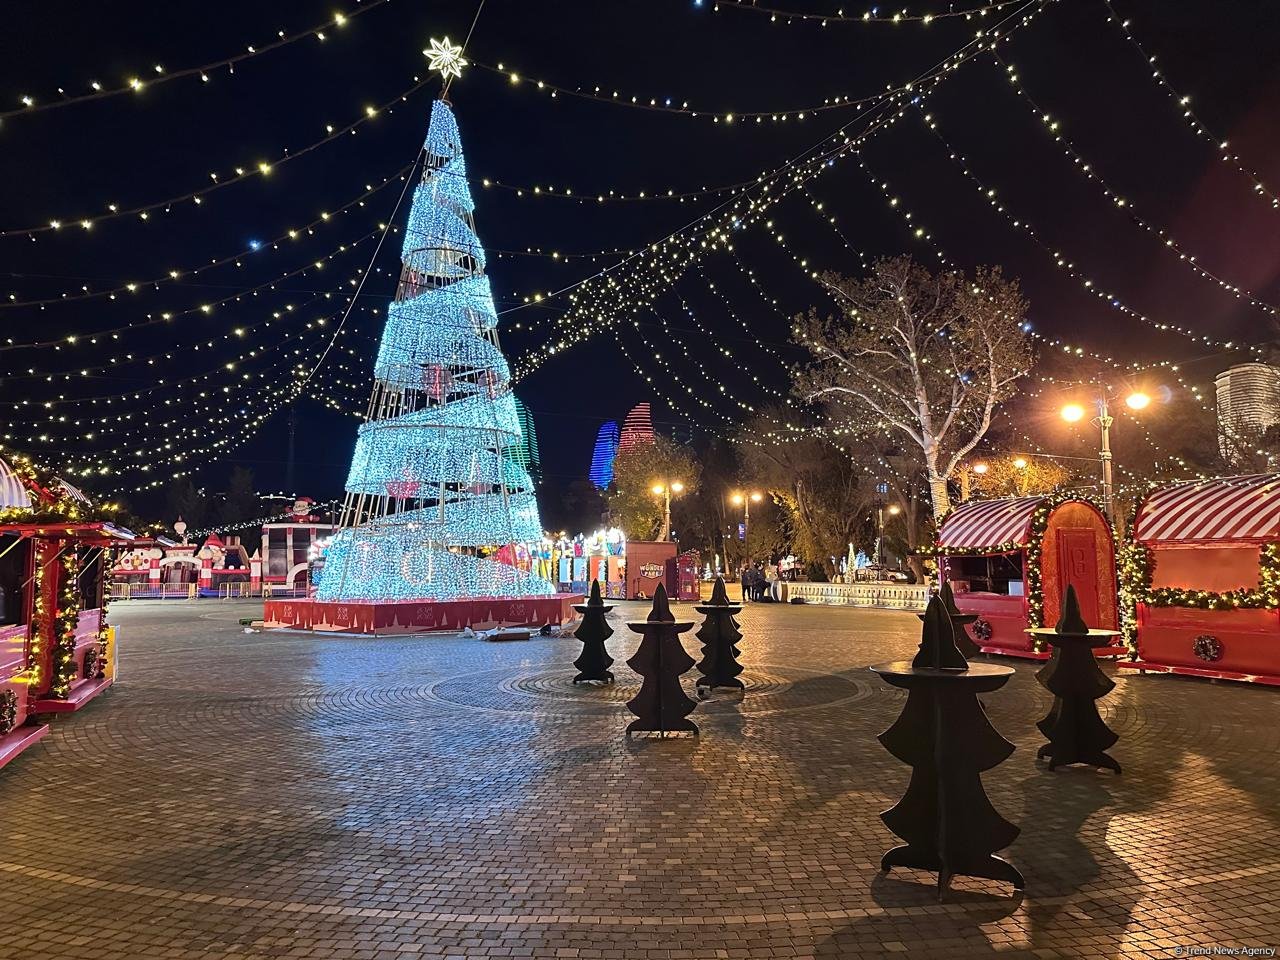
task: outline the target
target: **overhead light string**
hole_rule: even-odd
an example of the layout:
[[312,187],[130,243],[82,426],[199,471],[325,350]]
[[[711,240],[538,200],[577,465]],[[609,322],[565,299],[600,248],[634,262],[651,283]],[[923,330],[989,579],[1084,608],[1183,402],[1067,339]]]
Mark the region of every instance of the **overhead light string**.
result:
[[28,93],[21,96],[21,107],[0,111],[0,121],[15,116],[37,113],[126,94],[138,94],[148,89],[182,78],[197,76],[204,82],[209,82],[211,72],[225,68],[232,74],[237,65],[307,38],[315,37],[322,41],[326,39],[325,30],[331,27],[341,28],[362,14],[385,5],[391,0],[355,0],[365,4],[346,13],[339,13],[322,23],[290,36],[283,30],[278,31],[276,39],[261,45],[249,44],[244,52],[197,66],[170,71],[156,63],[145,80],[137,76],[129,78],[122,86],[108,88],[97,80],[89,81],[90,92],[76,95],[67,95],[63,87],[58,88],[61,99],[38,101]]
[[124,208],[115,203],[107,204],[108,213],[102,214],[84,214],[62,218],[50,218],[44,224],[0,230],[0,237],[29,236],[77,228],[90,230],[100,223],[122,217],[136,215],[145,222],[156,211],[170,212],[174,205],[190,201],[196,205],[202,204],[205,198],[222,188],[256,177],[266,177],[282,165],[306,155],[325,145],[352,133],[384,112],[391,112],[397,103],[406,102],[409,98],[431,82],[431,78],[416,81],[401,93],[379,105],[366,107],[360,117],[340,128],[334,128],[331,124],[326,126],[326,136],[295,151],[288,151],[273,161],[262,161],[252,167],[236,167],[233,175],[224,179],[211,172],[212,184],[167,199]]

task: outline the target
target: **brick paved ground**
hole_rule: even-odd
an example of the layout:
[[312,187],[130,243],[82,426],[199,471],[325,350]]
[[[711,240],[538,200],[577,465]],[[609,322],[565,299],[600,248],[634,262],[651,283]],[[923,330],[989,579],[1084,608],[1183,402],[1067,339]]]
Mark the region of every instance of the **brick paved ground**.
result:
[[[938,905],[927,874],[877,874],[878,857],[894,840],[876,816],[902,793],[908,773],[874,739],[899,712],[902,698],[865,667],[910,653],[918,623],[909,613],[761,606],[743,613],[746,701],[703,705],[694,714],[704,733],[697,742],[626,743],[624,702],[637,680],[621,663],[618,690],[573,689],[568,682],[579,646],[571,639],[502,644],[456,639],[344,640],[242,632],[247,604],[117,604],[123,651],[120,685],[0,774],[0,958],[125,958],[680,957],[1062,956],[1173,955],[1174,946],[1280,946],[1280,690],[1162,678],[1122,678],[1104,713],[1123,739],[1113,752],[1127,771],[1121,778],[1076,769],[1051,774],[1032,760],[1047,699],[1026,666],[987,703],[994,724],[1019,750],[985,780],[995,805],[1024,830],[1007,854],[1027,875],[1025,898],[984,882],[960,880],[952,902]],[[620,662],[635,645],[621,631],[610,644]]]

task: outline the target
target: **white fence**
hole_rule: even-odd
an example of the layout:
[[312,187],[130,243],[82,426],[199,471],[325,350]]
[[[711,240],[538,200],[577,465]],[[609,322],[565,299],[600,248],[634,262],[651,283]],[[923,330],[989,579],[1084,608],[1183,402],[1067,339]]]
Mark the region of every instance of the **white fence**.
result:
[[793,598],[802,598],[808,603],[832,605],[845,605],[914,611],[922,611],[926,608],[929,597],[928,587],[924,585],[881,583],[854,583],[850,584],[795,582],[782,582],[774,585],[775,598],[781,602],[788,602]]

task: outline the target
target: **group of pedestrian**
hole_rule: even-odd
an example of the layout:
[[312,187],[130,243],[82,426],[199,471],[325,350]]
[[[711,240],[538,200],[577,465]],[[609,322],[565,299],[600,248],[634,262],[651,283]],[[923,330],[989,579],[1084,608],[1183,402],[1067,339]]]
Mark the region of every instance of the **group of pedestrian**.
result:
[[770,598],[770,578],[760,564],[747,562],[743,564],[740,573],[740,578],[743,602],[758,602]]

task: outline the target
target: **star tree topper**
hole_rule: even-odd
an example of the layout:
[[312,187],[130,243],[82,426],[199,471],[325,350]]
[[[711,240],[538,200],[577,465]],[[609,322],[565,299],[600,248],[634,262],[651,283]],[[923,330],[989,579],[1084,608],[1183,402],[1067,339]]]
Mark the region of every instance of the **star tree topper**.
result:
[[430,48],[422,51],[429,60],[430,69],[440,72],[443,79],[447,81],[451,77],[460,77],[462,68],[467,65],[467,61],[462,57],[463,47],[452,44],[447,36],[442,40],[430,39]]

